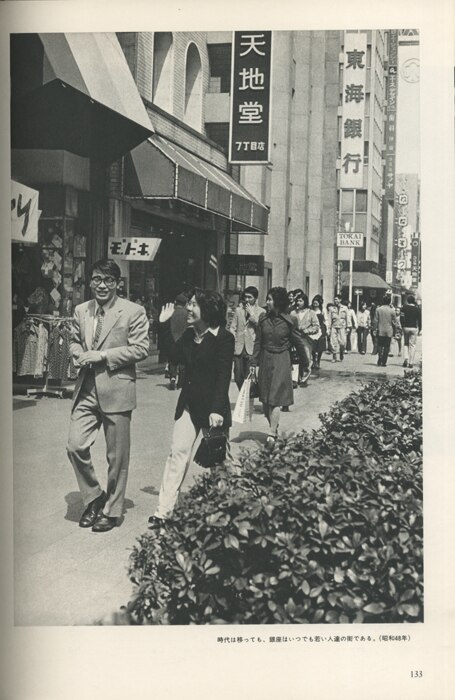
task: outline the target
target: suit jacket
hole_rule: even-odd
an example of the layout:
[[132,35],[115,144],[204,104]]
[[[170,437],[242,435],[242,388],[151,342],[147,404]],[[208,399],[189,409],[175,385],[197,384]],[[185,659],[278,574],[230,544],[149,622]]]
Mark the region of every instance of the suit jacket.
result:
[[381,305],[376,310],[373,324],[377,329],[378,336],[387,337],[391,338],[394,336],[396,327],[396,314],[395,309],[387,305]]
[[[123,298],[116,297],[112,306],[107,311],[96,349],[106,354],[106,361],[94,364],[95,382],[100,408],[105,413],[116,413],[130,411],[136,407],[136,380],[135,363],[147,357],[149,345],[148,335],[149,325],[144,308]],[[94,321],[96,310],[95,299],[79,305],[75,308],[70,349],[73,358],[77,361],[78,356],[92,347]],[[87,368],[82,368],[79,373],[73,396],[73,408],[79,394]]]
[[245,348],[247,354],[252,355],[254,350],[254,345],[257,327],[259,320],[265,315],[266,311],[261,306],[260,308],[257,304],[253,306],[253,313],[247,317],[245,309],[241,305],[236,309],[229,329],[235,338],[235,346],[234,355],[240,355]]
[[188,328],[178,340],[174,341],[169,322],[159,324],[160,347],[165,351],[171,362],[184,365],[184,377],[182,389],[178,399],[175,415],[176,420],[181,417],[185,408],[188,408],[192,421],[196,427],[209,427],[209,414],[216,413],[224,417],[223,427],[229,427],[231,423],[231,411],[228,392],[231,378],[234,349],[234,337],[224,328],[220,327],[216,336],[208,331],[200,344],[194,343],[194,332],[193,328]]

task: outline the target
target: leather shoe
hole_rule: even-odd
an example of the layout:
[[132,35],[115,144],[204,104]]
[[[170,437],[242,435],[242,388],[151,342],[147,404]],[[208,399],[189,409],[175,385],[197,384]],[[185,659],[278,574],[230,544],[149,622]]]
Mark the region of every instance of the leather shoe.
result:
[[79,522],[79,526],[85,528],[92,527],[96,520],[100,511],[103,508],[106,501],[106,493],[102,491],[102,494],[92,501],[87,507],[84,511],[81,517]]
[[102,514],[98,516],[97,521],[93,524],[92,531],[95,532],[106,532],[114,528],[117,524],[117,517],[109,517]]

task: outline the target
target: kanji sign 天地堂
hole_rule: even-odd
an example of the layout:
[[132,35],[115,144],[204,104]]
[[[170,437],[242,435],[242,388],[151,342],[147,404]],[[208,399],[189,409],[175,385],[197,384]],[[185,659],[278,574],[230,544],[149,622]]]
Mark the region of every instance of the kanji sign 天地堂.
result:
[[161,238],[109,238],[109,243],[108,247],[109,253],[109,257],[129,261],[153,261],[155,257],[161,242]]
[[269,163],[270,123],[270,99],[272,32],[268,31],[234,31],[232,65],[229,158],[230,163]]

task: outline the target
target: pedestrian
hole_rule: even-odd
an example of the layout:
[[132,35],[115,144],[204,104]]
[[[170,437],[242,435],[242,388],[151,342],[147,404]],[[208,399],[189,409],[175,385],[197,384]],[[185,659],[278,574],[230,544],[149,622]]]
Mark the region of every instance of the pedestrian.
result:
[[[74,469],[85,508],[78,525],[96,532],[105,532],[116,526],[122,516],[129,464],[131,414],[136,405],[135,363],[147,357],[149,344],[148,337],[148,321],[143,307],[120,297],[116,294],[120,278],[120,268],[113,260],[104,259],[96,262],[92,267],[90,285],[95,298],[75,307],[70,351],[76,366],[80,368],[74,391],[67,452]],[[106,492],[102,490],[91,461],[90,450],[101,425],[104,429],[108,467]]]
[[348,301],[347,304],[348,315],[346,334],[346,352],[350,352],[352,349],[351,336],[352,332],[357,329],[357,320],[355,310],[353,309],[351,301]]
[[367,348],[367,339],[370,328],[370,314],[368,310],[366,302],[362,301],[360,305],[360,309],[357,315],[357,326],[358,348],[358,353],[365,355]]
[[377,366],[386,367],[390,348],[391,341],[395,333],[396,325],[396,318],[395,311],[391,304],[391,295],[386,293],[383,298],[382,304],[377,308],[374,319],[375,329],[377,333],[377,339],[378,355]]
[[264,308],[260,307],[258,303],[258,289],[253,286],[248,286],[242,294],[240,305],[236,309],[229,328],[235,339],[234,362],[234,378],[239,391],[249,372],[249,362],[254,349],[254,344],[256,336],[256,331],[259,320],[266,312]]
[[401,357],[402,353],[402,340],[403,330],[401,324],[401,310],[400,306],[395,308],[396,321],[396,325],[394,339],[397,345],[398,352],[397,353],[398,357]]
[[378,344],[377,329],[377,325],[375,322],[375,317],[377,309],[377,305],[373,302],[370,306],[369,312],[370,314],[370,332],[372,340],[373,346],[372,351],[372,355],[378,355]]
[[258,370],[258,377],[259,397],[263,405],[265,415],[270,427],[270,431],[267,438],[267,445],[272,446],[277,438],[280,416],[280,406],[287,408],[294,403],[291,368],[290,347],[294,345],[301,361],[305,360],[305,347],[295,319],[290,316],[286,311],[288,304],[288,297],[286,291],[283,287],[275,287],[269,290],[266,301],[267,313],[259,320],[253,355],[250,362],[250,367]]
[[171,516],[178,499],[181,487],[187,472],[196,440],[201,431],[205,436],[211,428],[228,437],[231,420],[231,411],[228,392],[230,383],[234,353],[234,337],[226,328],[226,304],[218,292],[196,288],[188,293],[187,313],[188,328],[176,342],[172,336],[170,321],[174,312],[174,303],[166,304],[162,309],[159,319],[160,342],[173,363],[184,365],[183,386],[178,399],[170,451],[164,469],[156,511],[148,520],[150,528],[161,527]]
[[313,299],[312,304],[312,308],[318,318],[321,334],[314,342],[312,355],[313,359],[313,363],[312,368],[319,370],[321,358],[323,353],[327,347],[327,328],[325,316],[323,311],[324,309],[323,299],[320,295],[316,295]]
[[311,374],[310,363],[311,365],[312,353],[314,344],[321,334],[321,331],[318,318],[314,310],[310,308],[307,295],[302,292],[295,295],[295,309],[290,315],[297,320],[297,326],[302,336],[305,349],[305,360],[298,363],[298,382],[305,385]]
[[328,315],[328,329],[332,350],[332,362],[337,362],[337,354],[339,351],[340,357],[340,361],[343,361],[346,344],[346,331],[349,322],[348,317],[348,311],[347,307],[341,304],[341,297],[337,294],[334,299],[334,303]]
[[[174,307],[174,312],[170,321],[170,326],[172,335],[175,342],[179,339],[187,327],[187,316],[186,305],[188,300],[185,294],[181,293],[176,296]],[[170,386],[171,390],[175,390],[176,386],[181,386],[183,367],[170,361],[168,363],[168,373],[170,381]]]
[[288,299],[288,303],[286,311],[290,314],[295,308],[295,292],[294,290],[290,290],[287,294]]
[[[331,311],[333,307],[333,304],[329,302],[326,306],[325,319],[326,325],[328,330],[329,322],[328,322],[330,315]],[[331,355],[333,354],[333,350],[330,338],[330,334],[327,330],[327,353]]]
[[401,311],[401,325],[403,329],[404,345],[404,359],[403,366],[412,368],[414,364],[416,346],[417,334],[420,334],[422,327],[421,309],[416,304],[415,296],[411,294],[407,296],[407,303],[404,304]]

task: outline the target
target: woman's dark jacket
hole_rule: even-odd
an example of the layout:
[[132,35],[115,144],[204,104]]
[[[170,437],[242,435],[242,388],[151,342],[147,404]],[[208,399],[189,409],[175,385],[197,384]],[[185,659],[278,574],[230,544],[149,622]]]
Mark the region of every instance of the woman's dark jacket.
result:
[[230,384],[234,352],[234,336],[224,328],[220,327],[216,336],[208,330],[200,344],[194,342],[194,329],[188,328],[178,340],[174,342],[169,321],[159,325],[160,347],[166,354],[172,363],[185,365],[184,378],[182,389],[178,399],[175,415],[175,421],[180,418],[185,408],[189,410],[192,421],[197,428],[209,426],[209,414],[216,413],[223,417],[223,427],[231,427],[231,411],[228,392]]

